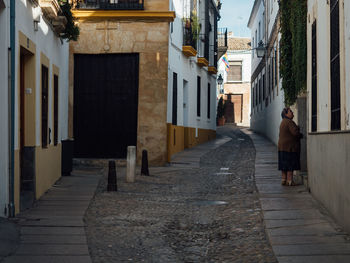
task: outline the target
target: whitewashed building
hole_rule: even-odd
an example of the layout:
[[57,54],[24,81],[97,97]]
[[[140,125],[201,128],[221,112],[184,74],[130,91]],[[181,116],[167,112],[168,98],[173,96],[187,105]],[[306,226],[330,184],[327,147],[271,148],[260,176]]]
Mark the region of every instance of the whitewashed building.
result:
[[[281,89],[281,82],[279,72],[279,43],[280,39],[279,26],[279,5],[277,0],[255,0],[248,24],[248,26],[251,30],[252,44],[253,51],[252,54],[252,69],[251,86],[252,102],[251,129],[264,135],[276,144],[278,143],[279,127],[281,120],[281,112],[284,106],[284,95]],[[260,42],[266,47],[266,51],[264,57],[258,59],[256,49]]]
[[[60,39],[59,34],[64,27],[60,13],[60,8],[57,1],[48,1],[6,0],[0,2],[0,79],[1,83],[0,96],[0,216],[9,216],[31,206],[32,202],[39,197],[58,180],[61,175],[61,160],[62,140],[67,138],[68,87],[68,43]],[[14,20],[10,21],[10,13],[12,9],[14,16]],[[14,139],[14,146],[9,139],[9,133]],[[13,102],[13,113],[8,107]],[[10,89],[13,93],[13,101],[11,100]],[[10,168],[8,164],[11,156],[12,160]],[[8,207],[15,208],[9,212]],[[11,63],[14,70],[9,67]],[[11,60],[10,54],[14,55]]]
[[208,0],[172,0],[170,3],[170,9],[176,12],[176,19],[170,24],[169,43],[168,91],[167,124],[168,122],[168,160],[175,153],[212,139],[216,137],[216,84],[217,62],[217,22],[219,18],[219,5],[220,1]]
[[6,216],[9,202],[9,118],[9,106],[8,102],[9,98],[9,72],[8,68],[9,64],[9,53],[8,49],[10,40],[9,39],[10,22],[9,11],[9,0],[0,0],[0,70],[0,142],[0,217]]
[[349,190],[350,182],[350,121],[350,77],[348,73],[350,69],[350,2],[345,0],[320,1],[308,0],[307,30],[308,54],[307,86],[308,102],[308,141],[307,145],[309,186],[312,194],[326,207],[346,230],[350,232],[350,194]]
[[241,126],[250,126],[251,102],[251,64],[252,60],[251,55],[251,38],[234,37],[231,34],[228,39],[228,45],[227,56],[230,67],[229,67],[228,71],[225,70],[226,66],[222,59],[219,60],[218,67],[218,74],[223,77],[223,94],[219,94],[224,96],[224,100],[226,104],[225,109],[225,115],[226,123],[234,123]]

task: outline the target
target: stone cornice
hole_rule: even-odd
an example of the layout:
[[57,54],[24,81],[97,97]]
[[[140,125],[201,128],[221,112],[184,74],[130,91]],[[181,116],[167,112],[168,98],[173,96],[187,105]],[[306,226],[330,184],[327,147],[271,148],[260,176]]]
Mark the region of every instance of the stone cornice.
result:
[[172,22],[176,16],[175,12],[171,11],[136,11],[114,10],[72,10],[73,16],[81,20],[100,18],[110,18],[126,20],[152,20]]

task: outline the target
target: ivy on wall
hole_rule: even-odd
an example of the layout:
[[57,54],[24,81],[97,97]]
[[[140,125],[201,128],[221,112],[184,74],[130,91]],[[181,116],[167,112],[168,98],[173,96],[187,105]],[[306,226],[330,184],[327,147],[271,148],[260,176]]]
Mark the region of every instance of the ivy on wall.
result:
[[279,2],[280,8],[280,29],[281,33],[280,52],[280,70],[282,78],[282,89],[284,90],[285,98],[285,105],[290,106],[294,104],[299,94],[306,90],[307,72],[307,35],[306,31],[307,15],[307,0],[282,0]]
[[62,39],[66,39],[68,41],[77,41],[80,33],[79,27],[75,24],[76,18],[72,16],[71,8],[72,10],[72,5],[66,0],[59,0],[59,3],[62,11],[62,15],[66,16],[67,22],[64,32],[62,32],[61,37]]

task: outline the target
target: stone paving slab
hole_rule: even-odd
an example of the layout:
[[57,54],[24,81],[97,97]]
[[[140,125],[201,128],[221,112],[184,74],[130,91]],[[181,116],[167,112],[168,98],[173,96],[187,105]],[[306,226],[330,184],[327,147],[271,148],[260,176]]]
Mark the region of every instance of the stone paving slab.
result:
[[242,131],[250,136],[254,143],[256,150],[256,160],[255,171],[256,183],[259,194],[259,198],[262,206],[265,228],[274,252],[279,262],[286,263],[341,263],[350,262],[350,236],[341,230],[327,212],[308,192],[304,186],[289,187],[281,185],[281,175],[277,168],[277,149],[269,140],[246,129]]
[[39,201],[35,203],[33,208],[25,211],[18,215],[18,224],[20,227],[20,243],[14,254],[5,258],[3,262],[8,263],[16,262],[25,263],[39,263],[43,262],[56,263],[90,263],[91,261],[88,248],[83,218],[90,201],[93,197],[102,174],[102,169],[99,174],[95,170],[94,173],[81,171],[72,173],[72,176],[61,178]]
[[284,257],[286,256],[281,257],[277,257],[277,258],[280,263],[349,263],[350,261],[350,256],[348,255],[324,255],[320,256],[294,256]]
[[4,263],[91,263],[91,259],[90,256],[71,256],[73,255],[67,256],[33,256],[23,255],[21,256],[14,256],[5,259]]
[[28,243],[31,244],[86,244],[86,236],[84,235],[25,235],[21,237],[21,243],[24,244]]
[[33,243],[35,244],[21,244],[17,250],[15,255],[87,255],[89,254],[87,245],[85,244],[67,244],[69,245],[63,244],[39,244]]

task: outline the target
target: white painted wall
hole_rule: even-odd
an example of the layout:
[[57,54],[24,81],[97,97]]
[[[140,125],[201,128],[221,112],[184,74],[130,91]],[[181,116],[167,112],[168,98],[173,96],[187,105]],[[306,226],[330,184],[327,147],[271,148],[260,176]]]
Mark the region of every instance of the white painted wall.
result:
[[[177,125],[180,126],[216,130],[216,76],[208,73],[206,68],[199,67],[196,62],[196,57],[187,58],[182,52],[183,36],[182,28],[183,8],[184,0],[173,0],[170,6],[176,13],[176,17],[173,23],[173,31],[169,36],[169,56],[168,79],[167,123],[172,123],[172,111],[173,89],[173,72],[177,73],[178,84]],[[201,76],[201,116],[197,118],[197,76]],[[184,124],[184,111],[187,112],[184,108],[184,92],[183,82],[184,80],[188,82],[188,95],[186,107],[188,114],[187,118],[188,122]],[[207,118],[207,93],[208,83],[210,83],[211,89],[210,112],[210,119]],[[200,2],[204,4],[204,0]]]
[[[253,7],[248,26],[251,30],[252,49],[256,48],[257,47],[259,42],[261,41],[265,44],[266,44],[265,33],[265,17],[264,19],[265,10],[263,0],[259,0],[257,1],[256,1]],[[252,73],[253,73],[261,61],[261,58],[258,58],[255,50],[252,50],[252,60],[251,67]],[[259,32],[259,22],[260,24],[260,35]]]
[[[59,128],[58,141],[68,138],[68,69],[69,47],[68,43],[59,39],[42,16],[39,25],[39,30],[35,33],[33,23],[33,14],[38,11],[31,5],[29,1],[21,0],[16,2],[16,45],[19,46],[18,37],[18,32],[20,31],[36,44],[36,100],[37,104],[36,111],[36,119],[38,120],[36,123],[36,144],[38,147],[41,143],[41,108],[39,103],[41,102],[41,67],[40,54],[41,52],[50,59],[49,76],[49,127],[53,132],[53,104],[52,69],[52,64],[55,64],[60,69],[59,76]],[[16,93],[16,113],[15,132],[15,148],[18,149],[19,140],[18,133],[19,118],[18,95]],[[16,68],[18,68],[19,58],[20,53],[16,52]],[[19,72],[16,72],[16,88],[19,87],[18,78],[19,80]],[[51,137],[51,141],[53,144],[53,137]],[[18,93],[18,88],[16,90]]]
[[350,191],[349,193],[350,179],[349,175],[350,167],[350,157],[349,153],[350,143],[350,128],[349,123],[350,101],[350,77],[348,73],[350,68],[350,2],[346,0],[340,0],[340,30],[341,86],[342,131],[335,133],[331,131],[330,92],[330,26],[329,5],[324,1],[308,0],[308,16],[311,18],[307,25],[308,45],[308,75],[309,131],[311,131],[311,105],[312,93],[311,70],[311,32],[312,24],[316,18],[317,24],[317,69],[318,73],[317,100],[318,120],[317,133],[308,135],[307,145],[309,185],[312,193],[332,214],[335,219],[344,227],[346,231],[350,231]]
[[9,32],[9,0],[4,1],[6,8],[4,9],[0,9],[0,77],[0,217],[5,216],[4,209],[8,204],[9,192],[9,139],[8,134],[9,122],[8,118],[9,114],[8,109],[9,109],[8,100],[9,96],[8,65]]

